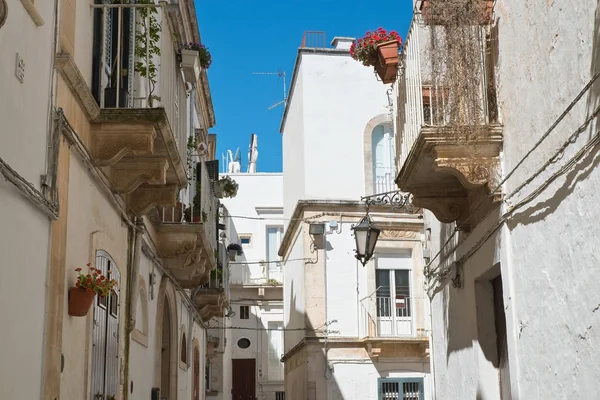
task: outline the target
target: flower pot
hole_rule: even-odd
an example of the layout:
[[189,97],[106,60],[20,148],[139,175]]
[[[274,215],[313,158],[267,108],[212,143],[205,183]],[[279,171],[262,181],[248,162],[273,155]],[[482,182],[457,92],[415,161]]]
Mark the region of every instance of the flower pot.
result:
[[399,42],[395,40],[377,44],[378,56],[377,62],[375,65],[375,70],[383,82],[383,83],[387,84],[395,82],[397,74],[399,58],[398,54],[399,46]]
[[201,68],[199,62],[198,51],[193,50],[181,49],[181,66],[184,76],[185,80],[188,82],[196,82],[197,77],[200,73]]
[[[422,0],[420,6],[420,10],[424,20],[425,24],[430,25],[443,25],[444,23],[443,19],[438,16],[431,15],[428,9],[430,5],[429,0]],[[485,3],[483,10],[478,22],[480,25],[484,25],[489,24],[492,18],[493,6],[493,0],[479,0]]]
[[95,291],[91,293],[83,289],[76,287],[71,287],[69,290],[68,308],[68,312],[70,316],[86,316],[90,308],[94,301],[96,295]]
[[[118,89],[114,88],[106,88],[104,91],[104,108],[115,108],[117,103],[116,94]],[[119,91],[119,104],[118,108],[127,108],[128,104],[129,94],[127,90],[120,88]]]

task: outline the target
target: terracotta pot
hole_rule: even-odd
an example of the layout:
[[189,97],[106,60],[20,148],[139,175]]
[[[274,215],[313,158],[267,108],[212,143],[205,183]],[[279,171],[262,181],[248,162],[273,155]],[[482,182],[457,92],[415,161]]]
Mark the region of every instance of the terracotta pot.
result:
[[[429,0],[422,0],[420,6],[420,10],[423,17],[425,23],[429,25],[440,25],[442,24],[440,20],[436,19],[436,17],[428,15]],[[485,3],[485,7],[483,12],[479,20],[479,25],[484,25],[489,24],[492,18],[493,6],[493,0],[480,0]]]
[[68,312],[70,316],[86,316],[90,308],[94,301],[96,294],[92,292],[90,293],[83,289],[76,287],[72,287],[69,289]]
[[399,42],[395,40],[377,44],[378,58],[375,68],[376,72],[384,83],[387,84],[395,82],[397,74],[399,58],[398,54],[399,48]]

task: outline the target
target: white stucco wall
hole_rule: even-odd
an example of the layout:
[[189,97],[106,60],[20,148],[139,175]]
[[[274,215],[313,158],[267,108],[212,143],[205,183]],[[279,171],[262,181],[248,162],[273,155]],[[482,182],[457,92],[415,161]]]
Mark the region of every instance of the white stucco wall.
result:
[[[8,15],[5,23],[0,29],[0,47],[1,51],[0,78],[0,119],[2,123],[2,134],[0,134],[0,157],[35,187],[40,189],[40,176],[45,173],[46,154],[47,150],[46,140],[49,130],[49,117],[51,78],[53,59],[52,51],[54,36],[54,1],[36,2],[35,6],[46,23],[38,28],[19,0],[7,0]],[[20,82],[15,74],[17,52],[25,64],[24,83]]]
[[[0,177],[0,253],[2,257],[0,280],[0,339],[0,353],[4,362],[0,362],[0,398],[41,398],[44,353],[46,288],[48,262],[50,222],[49,217],[23,197],[11,183]],[[16,0],[7,0],[7,18],[0,30],[0,130],[0,158],[37,189],[40,190],[41,176],[45,173],[51,83],[54,1],[36,2],[35,7],[46,24],[37,27],[21,2]],[[20,82],[15,74],[17,54],[25,63],[24,83]],[[14,284],[26,278],[27,284]]]
[[242,173],[239,174],[229,174],[239,185],[238,192],[235,198],[225,198],[221,200],[232,217],[227,222],[231,228],[227,232],[230,242],[240,244],[239,236],[251,235],[250,244],[242,244],[244,255],[236,257],[236,263],[245,262],[251,263],[246,265],[236,264],[231,264],[230,275],[232,284],[252,281],[258,283],[261,277],[266,277],[266,267],[257,263],[267,259],[266,231],[268,227],[283,227],[283,173],[256,173],[252,174]]
[[[476,294],[474,281],[497,263],[501,262],[507,323],[512,396],[524,399],[568,398],[579,399],[593,398],[600,388],[598,363],[595,356],[600,346],[597,283],[600,275],[595,267],[600,259],[596,248],[598,185],[597,156],[584,158],[538,196],[519,210],[464,266],[464,289],[448,287],[436,295],[432,303],[435,371],[438,399],[472,398],[478,394],[486,399],[498,398],[496,371],[484,349],[489,336],[484,335],[479,324],[485,317],[477,313]],[[503,174],[516,166],[600,67],[598,54],[599,11],[597,1],[585,0],[564,8],[555,3],[497,1],[495,11],[498,18],[499,61],[497,66],[498,96],[504,130]],[[600,102],[599,87],[597,83],[575,106],[571,112],[505,184],[504,193],[510,193],[551,157],[558,148],[584,121]],[[529,194],[570,158],[598,130],[597,119],[569,146],[562,158],[511,200],[515,204]],[[464,254],[494,223],[487,220],[479,226],[458,252]],[[439,247],[441,226],[428,215],[434,234],[433,245]]]
[[[136,313],[136,329],[141,330],[144,316],[142,310],[141,303],[145,301],[147,306],[147,336],[146,343],[137,339],[132,334],[130,361],[130,379],[133,383],[134,390],[130,395],[130,399],[150,399],[151,389],[161,385],[155,381],[161,365],[156,364],[158,347],[156,342],[159,325],[157,319],[158,306],[161,294],[159,290],[163,277],[160,269],[153,265],[146,255],[141,253],[139,275],[145,282],[146,297],[138,297]],[[177,315],[171,315],[172,323],[177,325],[177,334],[176,347],[170,351],[176,351],[178,363],[174,366],[177,376],[177,389],[178,397],[186,399],[192,398],[193,388],[193,355],[194,341],[197,342],[200,355],[200,377],[199,381],[201,397],[205,391],[206,339],[206,330],[197,322],[192,322],[192,347],[189,346],[190,323],[188,309],[179,292],[175,292]],[[185,332],[187,352],[187,365],[181,362],[182,333]],[[152,271],[156,276],[156,283],[153,288],[149,284],[148,279]]]
[[284,348],[286,352],[295,346],[304,336],[304,332],[300,330],[291,330],[305,327],[305,317],[304,313],[306,308],[305,299],[305,262],[291,261],[304,258],[304,253],[303,249],[304,243],[303,237],[305,229],[301,227],[292,242],[292,247],[287,258],[283,258],[290,260],[284,264],[284,283],[283,288],[284,296],[284,326],[286,329],[284,336]]
[[[294,101],[290,101],[286,104],[287,112],[287,123],[285,128],[282,132],[282,160],[285,177],[283,185],[284,214],[286,218],[290,218],[297,201],[297,200],[305,197],[305,186],[306,174],[303,166],[305,162],[304,111],[304,98],[303,77],[304,73],[302,64],[299,64],[297,68],[295,85],[290,95],[290,100],[293,95]],[[287,221],[284,228],[287,229]]]
[[[303,164],[296,164],[295,168],[304,168],[306,190],[305,199],[332,199],[356,200],[365,194],[365,176],[364,163],[365,151],[363,147],[365,127],[371,119],[381,114],[387,114],[390,110],[383,106],[387,103],[386,91],[389,87],[376,79],[372,70],[355,61],[347,54],[325,55],[316,53],[302,55],[303,82],[303,99],[292,98],[291,103],[304,100],[303,107],[303,129],[305,152]],[[286,147],[284,142],[284,153],[296,151],[291,147]],[[323,171],[327,171],[327,178],[323,180]],[[291,125],[291,121],[287,121],[286,126]],[[286,174],[293,172],[284,169]]]

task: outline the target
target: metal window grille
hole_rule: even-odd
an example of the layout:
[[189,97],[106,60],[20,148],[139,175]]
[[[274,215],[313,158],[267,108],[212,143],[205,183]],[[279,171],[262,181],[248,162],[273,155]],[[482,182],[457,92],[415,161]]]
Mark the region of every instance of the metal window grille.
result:
[[424,400],[424,382],[422,378],[379,378],[379,400]]
[[285,400],[285,392],[281,391],[279,391],[275,393],[275,400]]

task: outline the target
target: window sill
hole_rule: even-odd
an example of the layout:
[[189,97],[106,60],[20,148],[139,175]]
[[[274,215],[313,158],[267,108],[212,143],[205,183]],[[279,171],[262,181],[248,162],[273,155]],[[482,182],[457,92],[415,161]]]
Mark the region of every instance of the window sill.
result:
[[33,21],[36,25],[38,27],[42,26],[45,23],[43,19],[39,13],[33,1],[31,0],[21,0],[21,2]]
[[220,393],[217,391],[214,390],[210,391],[206,391],[206,396],[216,396]]

